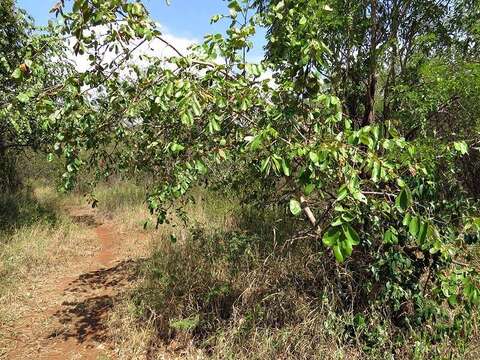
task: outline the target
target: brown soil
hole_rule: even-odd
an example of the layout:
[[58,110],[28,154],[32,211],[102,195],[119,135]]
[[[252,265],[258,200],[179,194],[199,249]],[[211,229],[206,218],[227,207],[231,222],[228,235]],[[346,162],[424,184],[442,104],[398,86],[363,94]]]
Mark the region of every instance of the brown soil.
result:
[[68,210],[72,218],[77,222],[92,229],[92,236],[96,236],[98,243],[98,250],[90,256],[86,256],[72,262],[71,268],[65,269],[64,273],[71,274],[63,278],[42,279],[41,284],[34,295],[36,299],[21,320],[16,323],[11,331],[12,349],[6,353],[5,359],[53,359],[63,360],[78,359],[116,359],[109,345],[109,330],[105,324],[109,312],[121,293],[133,280],[134,260],[128,258],[122,249],[124,238],[117,232],[113,223],[108,221],[102,223],[91,209],[72,208]]

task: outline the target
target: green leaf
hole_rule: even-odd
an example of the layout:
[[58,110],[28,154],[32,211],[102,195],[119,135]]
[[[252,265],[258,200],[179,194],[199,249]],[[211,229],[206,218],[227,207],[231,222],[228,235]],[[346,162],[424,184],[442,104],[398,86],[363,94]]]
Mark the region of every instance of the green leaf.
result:
[[281,163],[280,163],[278,155],[275,154],[271,157],[274,164],[274,168],[278,171],[280,171],[281,167]]
[[418,242],[420,245],[423,244],[427,236],[428,229],[429,225],[427,222],[422,222],[420,225],[419,230],[417,236]]
[[410,213],[406,213],[406,214],[403,219],[402,223],[404,226],[408,226],[411,220],[411,218],[412,218]]
[[419,217],[416,216],[412,218],[409,224],[409,231],[412,236],[416,237],[419,231],[420,221]]
[[386,231],[384,235],[384,242],[388,244],[396,244],[398,241],[397,235],[390,229]]
[[368,203],[366,196],[359,190],[355,189],[353,193],[352,194],[353,198],[357,200],[366,204]]
[[371,149],[373,149],[374,145],[374,142],[371,136],[364,132],[362,132],[359,137],[360,143],[361,143],[367,146]]
[[224,15],[216,14],[218,15],[214,15],[211,19],[211,24],[218,22],[223,16]]
[[428,237],[429,241],[433,241],[438,242],[440,239],[440,235],[437,228],[433,225],[431,223],[428,225],[427,232],[427,239]]
[[448,297],[448,301],[451,306],[454,306],[458,304],[457,298],[456,294],[452,294]]
[[336,227],[342,225],[344,222],[344,220],[340,217],[336,218],[331,224],[331,226]]
[[262,160],[261,165],[261,172],[264,172],[269,173],[271,164],[271,157],[267,157],[267,158]]
[[169,326],[174,329],[176,330],[185,331],[191,331],[193,330],[199,325],[200,321],[200,315],[196,315],[189,318],[183,319],[173,319],[169,320]]
[[20,79],[22,77],[22,73],[21,69],[17,67],[13,72],[11,76],[12,76],[12,78],[16,79]]
[[310,183],[305,185],[303,190],[304,194],[308,196],[309,195],[313,192],[315,188],[315,184]]
[[196,96],[194,96],[191,105],[192,110],[194,115],[198,117],[199,116],[202,114],[202,108]]
[[284,175],[288,177],[289,175],[290,177],[290,170],[289,166],[284,158],[283,160],[282,158],[282,162],[281,164]]
[[21,93],[17,95],[17,99],[21,102],[24,103],[28,103],[30,99],[30,96],[26,93]]
[[405,211],[411,206],[412,200],[412,196],[410,190],[406,185],[401,191],[397,197],[395,203],[397,208],[401,211]]
[[187,111],[181,114],[181,123],[185,125],[189,125],[191,126],[194,122],[193,114],[189,111]]
[[319,157],[317,153],[312,151],[310,151],[309,156],[310,160],[315,164],[318,164],[319,160]]
[[336,201],[340,201],[344,199],[348,194],[348,189],[346,185],[344,183],[339,189],[337,193],[337,197]]
[[358,245],[360,242],[360,238],[357,232],[356,231],[350,224],[346,223],[342,225],[342,227],[345,237],[349,240],[351,244],[356,245]]
[[290,210],[293,215],[296,216],[300,215],[301,211],[302,211],[300,203],[296,200],[295,199],[291,199],[289,205]]
[[211,118],[209,122],[209,131],[212,135],[215,131],[216,132],[220,131],[220,127],[217,121],[213,118]]
[[459,142],[454,142],[454,148],[463,155],[467,154],[468,152],[468,146],[466,142],[464,141],[457,141]]
[[278,2],[274,9],[276,11],[283,9],[285,5],[285,2],[282,0]]
[[341,250],[339,245],[335,245],[334,247],[333,245],[333,250],[336,260],[341,263],[344,261],[344,257]]
[[381,172],[381,164],[377,161],[375,161],[373,165],[372,174],[372,180],[373,182],[377,182],[379,179]]
[[260,134],[256,136],[251,140],[250,145],[251,150],[256,150],[262,146],[262,135]]
[[352,254],[353,250],[353,244],[348,240],[346,240],[341,242],[341,249],[343,250],[342,253],[343,253],[348,256],[349,256]]
[[262,74],[263,69],[261,65],[257,64],[245,64],[245,69],[247,72],[248,73],[258,77]]
[[205,165],[201,160],[197,160],[195,163],[195,167],[198,172],[203,175],[205,175],[208,171],[207,167]]
[[175,153],[177,153],[182,151],[186,148],[182,145],[177,143],[173,143],[170,148],[171,151]]
[[331,247],[337,244],[341,234],[340,229],[337,227],[330,227],[324,234],[322,238],[322,241],[325,246]]
[[238,2],[239,1],[233,0],[235,1],[230,1],[230,3],[228,5],[229,8],[236,11],[240,12],[241,10],[241,8]]
[[240,108],[242,111],[246,111],[248,108],[248,104],[246,99],[242,98],[242,100],[240,102]]

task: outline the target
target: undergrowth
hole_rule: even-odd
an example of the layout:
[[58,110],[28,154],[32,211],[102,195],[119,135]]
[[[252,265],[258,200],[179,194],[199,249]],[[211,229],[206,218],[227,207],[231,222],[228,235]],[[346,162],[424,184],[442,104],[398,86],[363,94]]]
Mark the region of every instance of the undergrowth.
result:
[[[478,358],[477,311],[472,311],[469,320],[449,303],[436,303],[434,295],[425,289],[431,278],[413,271],[415,263],[426,259],[400,257],[393,248],[382,257],[365,261],[368,252],[359,248],[345,264],[338,264],[320,242],[300,231],[301,227],[279,207],[258,208],[241,204],[239,199],[196,188],[180,212],[172,210],[167,223],[157,228],[146,208],[144,186],[125,181],[116,180],[98,185],[94,192],[99,213],[115,222],[120,233],[127,237],[139,232],[149,237],[150,255],[138,262],[138,284],[115,308],[110,317],[109,322],[119,358],[164,358],[166,353],[172,358],[253,359],[417,359]],[[37,179],[23,190],[0,196],[0,241],[2,248],[0,256],[0,313],[2,322],[15,321],[16,313],[9,304],[18,300],[17,288],[37,275],[62,266],[88,247],[79,228],[64,212],[65,203],[85,206],[88,199],[81,190],[69,195],[59,195],[51,185]],[[478,264],[478,247],[471,243],[472,265]]]
[[[341,265],[335,262],[320,243],[299,234],[295,222],[283,220],[283,208],[258,209],[244,207],[217,194],[207,194],[197,191],[194,201],[186,208],[191,226],[187,232],[182,224],[169,228],[174,236],[164,229],[156,233],[157,240],[153,255],[143,263],[140,273],[140,283],[123,306],[129,308],[128,319],[136,318],[144,332],[149,329],[148,352],[161,358],[167,350],[174,357],[206,358],[229,359],[310,359],[314,358],[339,359],[476,358],[476,314],[470,319],[469,328],[460,329],[454,334],[451,329],[442,332],[432,318],[425,314],[432,312],[444,312],[455,322],[455,313],[445,304],[417,301],[413,292],[410,302],[401,302],[397,312],[395,302],[404,298],[393,292],[408,288],[411,281],[422,281],[413,276],[408,280],[392,278],[390,283],[380,285],[373,280],[372,269],[362,268],[362,253]],[[179,228],[185,229],[181,238],[174,234]],[[122,336],[132,336],[132,329]],[[378,301],[389,297],[388,302]]]
[[37,184],[31,184],[16,192],[0,194],[0,319],[2,323],[12,321],[17,317],[16,308],[29,294],[22,288],[35,285],[36,278],[42,275],[55,273],[60,271],[77,256],[84,256],[92,251],[92,244],[87,233],[69,217],[63,206],[66,201],[66,197],[57,193],[54,188]]

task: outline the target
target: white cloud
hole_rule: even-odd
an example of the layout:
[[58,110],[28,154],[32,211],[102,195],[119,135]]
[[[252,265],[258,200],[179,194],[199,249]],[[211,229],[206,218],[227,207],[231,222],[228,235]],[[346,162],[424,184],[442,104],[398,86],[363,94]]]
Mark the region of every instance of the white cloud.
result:
[[[127,45],[128,49],[132,50],[131,56],[127,63],[131,65],[134,64],[141,66],[148,66],[148,61],[141,56],[151,57],[159,59],[166,59],[170,57],[179,55],[172,48],[156,37],[150,41],[146,41],[140,45],[141,40],[134,40]],[[163,39],[184,55],[188,53],[191,46],[198,43],[197,39],[188,38],[177,36],[166,29],[162,29],[162,39]],[[75,55],[72,50],[71,58],[78,72],[84,72],[90,70],[92,66],[88,57],[94,53],[86,53],[82,55]],[[105,51],[102,55],[102,66],[106,67],[113,61],[122,59],[123,55],[117,58],[117,54],[113,51]],[[94,29],[97,38],[101,42],[107,32],[106,27],[98,27]],[[68,42],[68,48],[73,49],[76,40],[70,39]],[[125,69],[119,71],[125,74]]]
[[[132,41],[128,44],[127,48],[132,51],[130,59],[120,67],[107,68],[114,61],[122,59],[124,55],[120,53],[120,57],[113,51],[106,51],[102,56],[102,60],[101,64],[107,73],[111,71],[119,73],[120,77],[126,79],[135,79],[136,75],[129,65],[136,65],[142,68],[146,68],[151,60],[147,58],[165,60],[174,56],[178,56],[178,53],[171,47],[167,44],[170,44],[183,55],[188,55],[189,51],[192,46],[201,43],[197,39],[178,36],[174,34],[159,24],[156,24],[162,33],[161,37],[164,41],[157,38],[151,40],[143,43],[139,40]],[[89,71],[92,67],[91,62],[88,58],[90,54],[76,55],[71,51],[71,58],[75,66],[77,71],[82,72]],[[268,68],[257,80],[269,80],[270,86],[276,87],[272,71]],[[106,26],[94,28],[96,37],[101,43],[107,32]],[[259,57],[251,57],[247,60],[251,63],[260,63],[262,59]],[[218,64],[222,64],[226,61],[221,57],[218,57],[213,61]],[[67,45],[72,50],[76,40],[71,39]],[[164,66],[167,68],[174,68],[174,65],[165,62]],[[93,93],[98,92],[92,89]]]

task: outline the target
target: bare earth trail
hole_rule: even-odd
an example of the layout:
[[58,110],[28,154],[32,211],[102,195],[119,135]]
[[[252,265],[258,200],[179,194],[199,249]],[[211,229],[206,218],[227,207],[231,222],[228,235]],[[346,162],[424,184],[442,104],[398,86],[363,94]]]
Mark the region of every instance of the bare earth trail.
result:
[[6,359],[56,359],[60,360],[81,359],[95,360],[100,359],[114,359],[109,344],[109,332],[105,322],[116,299],[121,292],[132,280],[132,260],[122,253],[122,234],[117,232],[113,223],[109,221],[100,222],[91,209],[81,208],[68,208],[71,217],[82,226],[89,226],[92,230],[92,236],[96,236],[99,248],[90,256],[83,257],[73,263],[71,269],[66,269],[67,277],[46,279],[36,291],[35,298],[30,308],[16,325],[12,332],[13,349],[7,353]]

